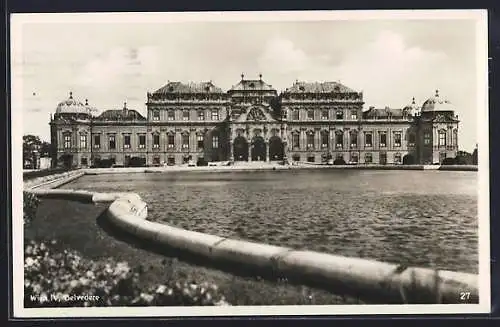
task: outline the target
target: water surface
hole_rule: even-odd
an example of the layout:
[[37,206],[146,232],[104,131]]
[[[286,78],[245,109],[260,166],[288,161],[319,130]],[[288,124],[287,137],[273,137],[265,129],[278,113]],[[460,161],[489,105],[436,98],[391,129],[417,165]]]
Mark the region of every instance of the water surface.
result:
[[149,219],[170,224],[192,230],[233,238],[257,241],[277,245],[387,261],[397,263],[477,273],[478,252],[477,247],[477,172],[431,171],[295,170],[290,171],[230,172],[213,173],[201,172],[188,173],[93,175],[85,176],[63,187],[101,191],[130,191],[138,193],[148,204]]

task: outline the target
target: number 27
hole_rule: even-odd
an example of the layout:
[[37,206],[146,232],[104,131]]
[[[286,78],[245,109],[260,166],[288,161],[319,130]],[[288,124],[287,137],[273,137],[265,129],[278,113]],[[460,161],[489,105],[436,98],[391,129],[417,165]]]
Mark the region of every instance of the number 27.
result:
[[460,300],[465,301],[465,300],[469,300],[470,296],[470,292],[460,292]]

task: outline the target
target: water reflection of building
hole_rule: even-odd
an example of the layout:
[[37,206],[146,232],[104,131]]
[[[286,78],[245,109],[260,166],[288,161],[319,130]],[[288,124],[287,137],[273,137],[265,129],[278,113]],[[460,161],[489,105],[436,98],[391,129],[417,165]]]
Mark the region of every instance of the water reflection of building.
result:
[[124,105],[122,109],[105,111],[97,116],[86,102],[82,103],[71,97],[59,104],[50,122],[52,139],[57,148],[54,163],[77,166],[89,166],[105,159],[127,166],[137,159],[149,165],[178,164],[194,161],[270,161],[287,159],[295,161],[322,162],[325,158],[342,159],[347,162],[392,164],[397,163],[440,163],[445,157],[455,157],[458,150],[458,119],[451,104],[440,96],[438,91],[420,107],[413,101],[402,109],[373,108],[363,111],[363,94],[336,82],[310,83],[297,81],[281,94],[261,79],[245,79],[242,74],[240,81],[226,92],[211,82],[193,83],[169,82],[155,92],[147,94],[147,113],[146,117]]

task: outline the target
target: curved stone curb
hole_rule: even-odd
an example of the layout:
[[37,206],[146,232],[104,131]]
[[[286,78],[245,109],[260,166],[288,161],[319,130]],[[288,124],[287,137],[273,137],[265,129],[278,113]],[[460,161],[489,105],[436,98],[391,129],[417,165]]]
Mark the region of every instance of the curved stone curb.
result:
[[237,266],[254,267],[286,277],[297,279],[304,284],[325,285],[334,292],[342,290],[343,293],[381,303],[462,303],[460,297],[461,292],[469,292],[468,303],[479,303],[478,276],[474,274],[446,271],[436,271],[431,269],[411,267],[404,267],[393,264],[358,258],[352,258],[310,251],[300,251],[289,248],[232,239],[186,230],[155,222],[147,221],[147,204],[135,193],[100,193],[74,190],[50,189],[34,190],[28,191],[42,197],[57,198],[80,201],[88,203],[111,202],[107,212],[108,218],[114,225],[139,238],[158,245],[176,249],[200,256],[213,261],[228,263]]

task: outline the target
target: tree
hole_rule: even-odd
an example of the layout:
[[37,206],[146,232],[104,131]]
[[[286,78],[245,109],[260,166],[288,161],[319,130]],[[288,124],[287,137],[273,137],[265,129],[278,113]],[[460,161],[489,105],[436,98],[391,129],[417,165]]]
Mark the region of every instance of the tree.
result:
[[40,157],[46,157],[51,155],[51,144],[45,141],[41,141],[39,136],[29,134],[23,136],[23,162],[29,162],[33,163],[35,152],[38,152]]

